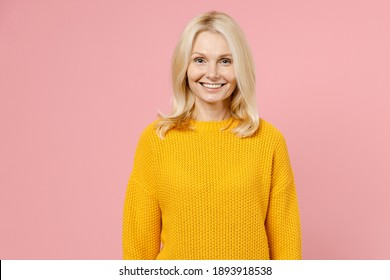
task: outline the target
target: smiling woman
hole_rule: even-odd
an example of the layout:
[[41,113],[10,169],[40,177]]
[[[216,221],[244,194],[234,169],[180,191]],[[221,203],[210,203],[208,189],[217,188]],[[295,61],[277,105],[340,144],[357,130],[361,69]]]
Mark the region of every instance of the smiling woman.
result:
[[187,25],[174,52],[172,67],[172,80],[174,93],[173,112],[169,115],[160,114],[159,119],[150,124],[141,135],[137,148],[125,200],[123,223],[123,251],[125,259],[301,259],[301,238],[299,213],[294,178],[284,137],[272,124],[258,117],[255,98],[255,75],[253,61],[243,32],[231,17],[223,13],[212,12],[200,15]]
[[212,120],[225,119],[230,117],[229,103],[230,96],[236,88],[236,82],[230,49],[224,37],[220,34],[208,31],[204,31],[199,34],[195,40],[192,52],[191,59],[187,72],[189,88],[196,97],[194,110],[194,118],[201,120]]
[[[160,138],[164,138],[166,132],[173,128],[190,128],[190,120],[222,120],[232,116],[240,123],[231,131],[240,137],[249,137],[259,128],[259,118],[256,106],[255,83],[255,69],[252,56],[244,34],[236,22],[229,16],[223,13],[212,12],[198,16],[189,23],[184,30],[179,40],[173,55],[172,68],[173,102],[173,112],[169,115],[159,114],[161,119],[157,124],[157,132]],[[196,107],[196,103],[199,102],[196,92],[192,92],[189,76],[192,72],[194,63],[206,63],[207,67],[203,67],[203,71],[217,71],[216,73],[205,73],[210,76],[202,81],[211,81],[221,68],[215,60],[221,55],[221,63],[227,63],[227,57],[231,60],[228,69],[232,70],[236,85],[228,99],[223,104],[223,109],[220,113],[221,104],[213,106],[207,105],[207,115],[195,111],[202,109]],[[215,61],[206,61],[210,59]],[[207,55],[213,57],[205,57]]]

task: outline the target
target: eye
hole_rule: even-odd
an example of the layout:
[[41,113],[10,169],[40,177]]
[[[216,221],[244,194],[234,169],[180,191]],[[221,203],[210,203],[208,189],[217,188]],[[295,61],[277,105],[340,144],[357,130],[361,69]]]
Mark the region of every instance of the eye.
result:
[[223,64],[227,64],[225,65],[231,64],[231,60],[230,59],[224,58],[223,60],[222,58],[220,62]]
[[194,62],[200,64],[204,63],[204,59],[200,58],[196,58],[195,57]]

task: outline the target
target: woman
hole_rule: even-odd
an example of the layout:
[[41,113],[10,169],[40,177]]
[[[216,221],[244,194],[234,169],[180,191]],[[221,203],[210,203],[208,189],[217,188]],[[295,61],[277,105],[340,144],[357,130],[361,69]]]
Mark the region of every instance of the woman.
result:
[[173,57],[172,76],[174,94],[173,111],[171,115],[160,114],[160,118],[148,126],[141,135],[136,152],[125,200],[123,228],[123,250],[125,259],[301,259],[301,240],[299,214],[294,180],[285,141],[281,133],[268,122],[258,117],[255,98],[255,76],[253,60],[243,33],[231,17],[222,13],[212,12],[199,15],[187,25],[178,43]]

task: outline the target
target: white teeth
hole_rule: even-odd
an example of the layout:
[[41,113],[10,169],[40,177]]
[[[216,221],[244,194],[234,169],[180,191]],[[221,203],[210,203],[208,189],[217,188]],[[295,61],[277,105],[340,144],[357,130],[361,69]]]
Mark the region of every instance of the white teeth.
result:
[[202,83],[203,86],[209,88],[214,89],[219,88],[223,85],[221,84],[210,84]]

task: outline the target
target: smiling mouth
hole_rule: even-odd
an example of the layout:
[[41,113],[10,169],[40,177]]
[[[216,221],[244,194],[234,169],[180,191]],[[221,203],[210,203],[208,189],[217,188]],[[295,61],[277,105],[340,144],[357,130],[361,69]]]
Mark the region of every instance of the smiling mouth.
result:
[[221,83],[217,84],[204,83],[200,83],[202,86],[210,89],[216,89],[221,87],[225,85],[226,84]]

